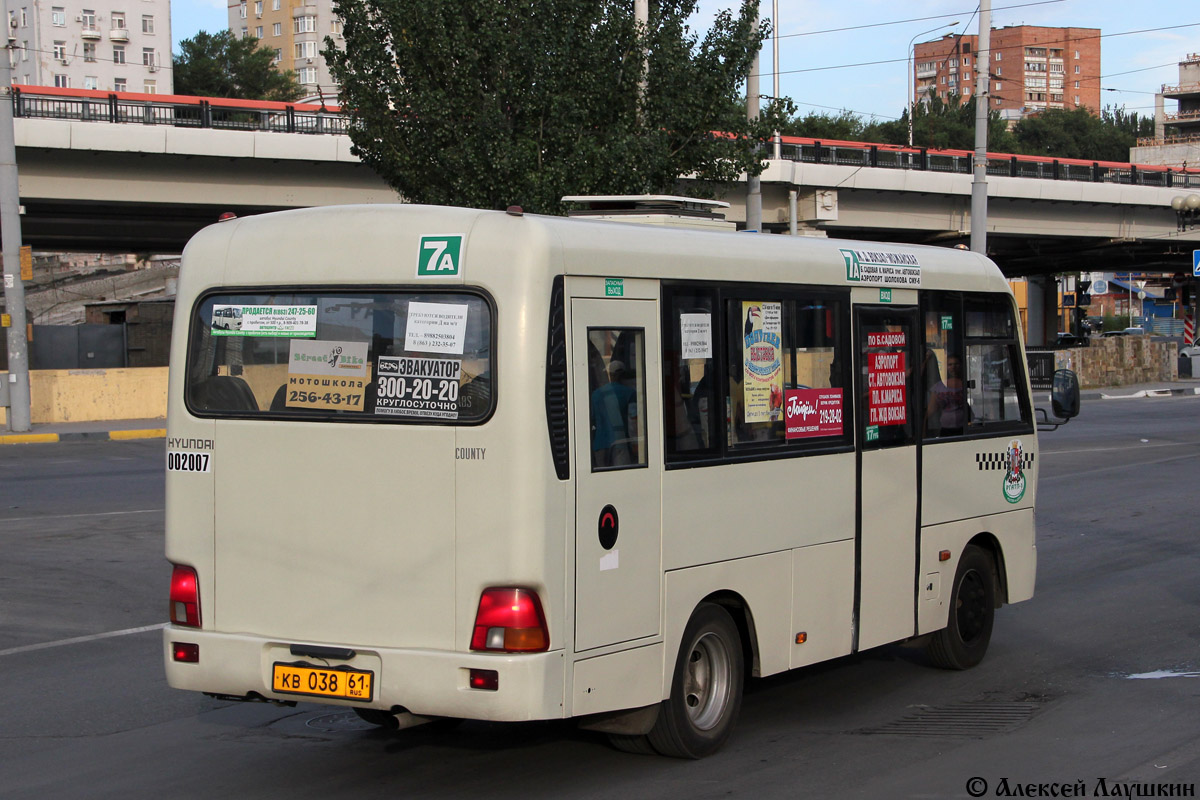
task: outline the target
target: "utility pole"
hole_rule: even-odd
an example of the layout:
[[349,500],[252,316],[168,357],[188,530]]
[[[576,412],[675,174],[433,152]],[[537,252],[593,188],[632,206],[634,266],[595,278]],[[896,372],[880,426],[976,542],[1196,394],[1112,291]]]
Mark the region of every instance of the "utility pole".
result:
[[[779,18],[779,0],[773,0],[772,23],[773,58],[773,97],[776,101],[780,96],[780,75]],[[781,159],[781,137],[780,132],[776,130],[773,137],[773,157],[776,161]]]
[[991,0],[980,0],[978,45],[976,55],[976,70],[977,76],[975,96],[976,112],[976,128],[971,207],[970,250],[987,256],[987,139],[989,119],[990,56]]
[[[648,33],[649,18],[648,5],[649,0],[635,0],[634,4],[635,18],[638,28],[638,35],[644,38]],[[640,117],[644,107],[645,96],[648,88],[648,51],[643,49],[642,73],[638,86],[638,113]]]
[[25,301],[20,265],[21,232],[20,227],[20,203],[13,120],[12,81],[12,57],[16,40],[9,13],[8,0],[0,0],[0,10],[4,27],[3,53],[0,57],[0,237],[2,245],[5,303],[5,314],[8,319],[7,335],[9,408],[7,412],[10,429],[18,433],[30,430],[30,398]]
[[[761,181],[759,176],[748,176],[748,184],[746,210],[746,231],[761,232],[762,228],[762,210]],[[752,121],[759,117],[760,94],[759,81],[761,48],[760,47],[755,56],[747,82],[747,118]],[[757,33],[758,25],[757,19],[753,31]]]

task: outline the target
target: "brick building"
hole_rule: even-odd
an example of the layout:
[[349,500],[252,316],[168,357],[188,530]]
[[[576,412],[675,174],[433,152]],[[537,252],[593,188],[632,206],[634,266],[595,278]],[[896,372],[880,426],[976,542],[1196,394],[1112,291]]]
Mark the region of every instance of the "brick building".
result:
[[[1101,59],[1100,30],[1089,28],[1052,28],[1032,26],[1009,26],[991,31],[991,66],[988,86],[989,108],[1011,122],[1049,108],[1071,109],[1085,107],[1098,114],[1100,110],[1100,71]],[[916,44],[914,49],[912,85],[914,102],[927,102],[935,95],[948,102],[953,95],[967,101],[974,92],[977,79],[978,36],[948,34],[935,41]]]

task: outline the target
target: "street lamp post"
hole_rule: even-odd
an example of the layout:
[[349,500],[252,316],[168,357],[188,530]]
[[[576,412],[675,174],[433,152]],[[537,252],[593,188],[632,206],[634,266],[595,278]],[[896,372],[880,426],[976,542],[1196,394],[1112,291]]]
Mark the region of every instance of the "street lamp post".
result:
[[908,92],[908,146],[913,147],[913,116],[915,104],[915,75],[913,67],[914,55],[914,45],[916,39],[944,28],[951,28],[959,25],[959,20],[948,24],[940,25],[934,28],[916,35],[910,40],[906,53],[907,57],[908,73],[906,81],[909,87]]

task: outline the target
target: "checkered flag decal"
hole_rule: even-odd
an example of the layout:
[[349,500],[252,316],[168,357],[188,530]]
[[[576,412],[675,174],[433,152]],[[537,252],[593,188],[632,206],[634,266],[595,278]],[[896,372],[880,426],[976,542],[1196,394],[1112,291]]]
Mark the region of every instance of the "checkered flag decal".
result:
[[[1006,470],[1008,466],[1008,456],[1006,452],[996,452],[992,453],[976,453],[977,466],[980,471],[997,470]],[[1032,468],[1035,453],[1024,453],[1022,456],[1022,469],[1025,470]]]

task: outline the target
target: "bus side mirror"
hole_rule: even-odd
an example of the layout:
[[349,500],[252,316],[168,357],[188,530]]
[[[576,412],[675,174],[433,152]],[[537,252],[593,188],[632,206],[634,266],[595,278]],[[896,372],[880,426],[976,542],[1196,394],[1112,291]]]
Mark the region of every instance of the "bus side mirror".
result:
[[1073,371],[1061,369],[1054,372],[1051,394],[1051,403],[1056,419],[1051,420],[1045,410],[1041,408],[1036,409],[1042,418],[1038,423],[1038,429],[1042,431],[1051,431],[1078,415],[1080,410],[1080,390],[1077,376]]
[[1062,369],[1056,371],[1053,378],[1051,398],[1052,406],[1055,415],[1069,420],[1079,414],[1080,408],[1080,390],[1077,376],[1073,371]]

